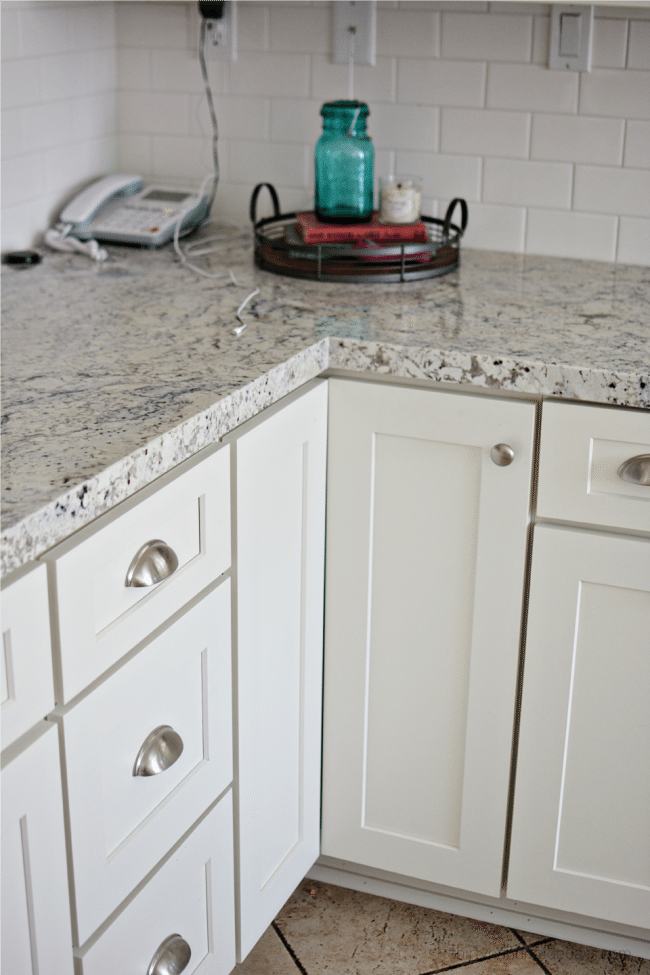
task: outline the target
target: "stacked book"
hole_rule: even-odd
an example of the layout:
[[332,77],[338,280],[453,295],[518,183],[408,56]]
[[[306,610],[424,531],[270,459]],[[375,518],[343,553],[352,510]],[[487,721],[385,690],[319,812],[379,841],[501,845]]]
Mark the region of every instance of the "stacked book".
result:
[[428,239],[424,221],[406,225],[387,225],[379,222],[377,212],[373,213],[371,220],[363,223],[355,224],[331,224],[320,221],[313,212],[302,212],[296,214],[296,230],[303,241],[308,244],[348,243],[361,245],[368,244],[380,244],[386,246],[396,243],[426,243]]

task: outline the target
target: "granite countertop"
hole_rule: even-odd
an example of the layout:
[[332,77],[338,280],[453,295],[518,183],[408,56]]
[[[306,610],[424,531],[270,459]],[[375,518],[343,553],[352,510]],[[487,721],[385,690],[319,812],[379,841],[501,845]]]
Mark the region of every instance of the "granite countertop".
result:
[[[41,266],[19,271],[3,267],[3,346],[2,573],[18,568],[328,367],[650,409],[650,269],[487,252],[463,251],[461,269],[444,277],[403,284],[324,284],[276,276],[253,267],[251,241],[234,237],[216,253],[196,259],[202,268],[222,276],[213,281],[182,266],[170,246],[156,253],[109,246],[110,260],[97,266],[81,255],[47,253]],[[261,289],[242,314],[249,325],[239,337],[232,333],[237,308],[254,287]]]

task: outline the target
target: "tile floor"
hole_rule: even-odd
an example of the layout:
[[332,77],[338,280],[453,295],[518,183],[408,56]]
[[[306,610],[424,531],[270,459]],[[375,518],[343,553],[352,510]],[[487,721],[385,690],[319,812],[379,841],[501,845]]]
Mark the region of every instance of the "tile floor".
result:
[[294,893],[243,964],[236,967],[234,975],[430,975],[452,971],[460,975],[578,975],[650,975],[650,961],[587,947],[456,916],[306,879]]

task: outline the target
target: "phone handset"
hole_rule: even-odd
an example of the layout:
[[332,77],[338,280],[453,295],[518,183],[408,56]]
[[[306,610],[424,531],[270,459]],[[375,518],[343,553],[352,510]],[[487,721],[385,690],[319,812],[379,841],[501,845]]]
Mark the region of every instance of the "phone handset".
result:
[[135,174],[120,174],[107,176],[92,184],[72,199],[62,211],[59,218],[60,222],[64,224],[72,224],[76,227],[88,223],[99,208],[109,200],[119,196],[133,195],[141,189],[143,185],[142,176]]

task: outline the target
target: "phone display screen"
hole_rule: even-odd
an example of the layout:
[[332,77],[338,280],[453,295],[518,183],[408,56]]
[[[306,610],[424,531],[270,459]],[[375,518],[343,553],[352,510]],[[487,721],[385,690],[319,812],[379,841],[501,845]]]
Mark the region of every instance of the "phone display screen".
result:
[[179,203],[186,199],[188,195],[188,191],[176,191],[164,189],[151,188],[140,196],[142,200],[146,200],[157,201],[165,203]]

